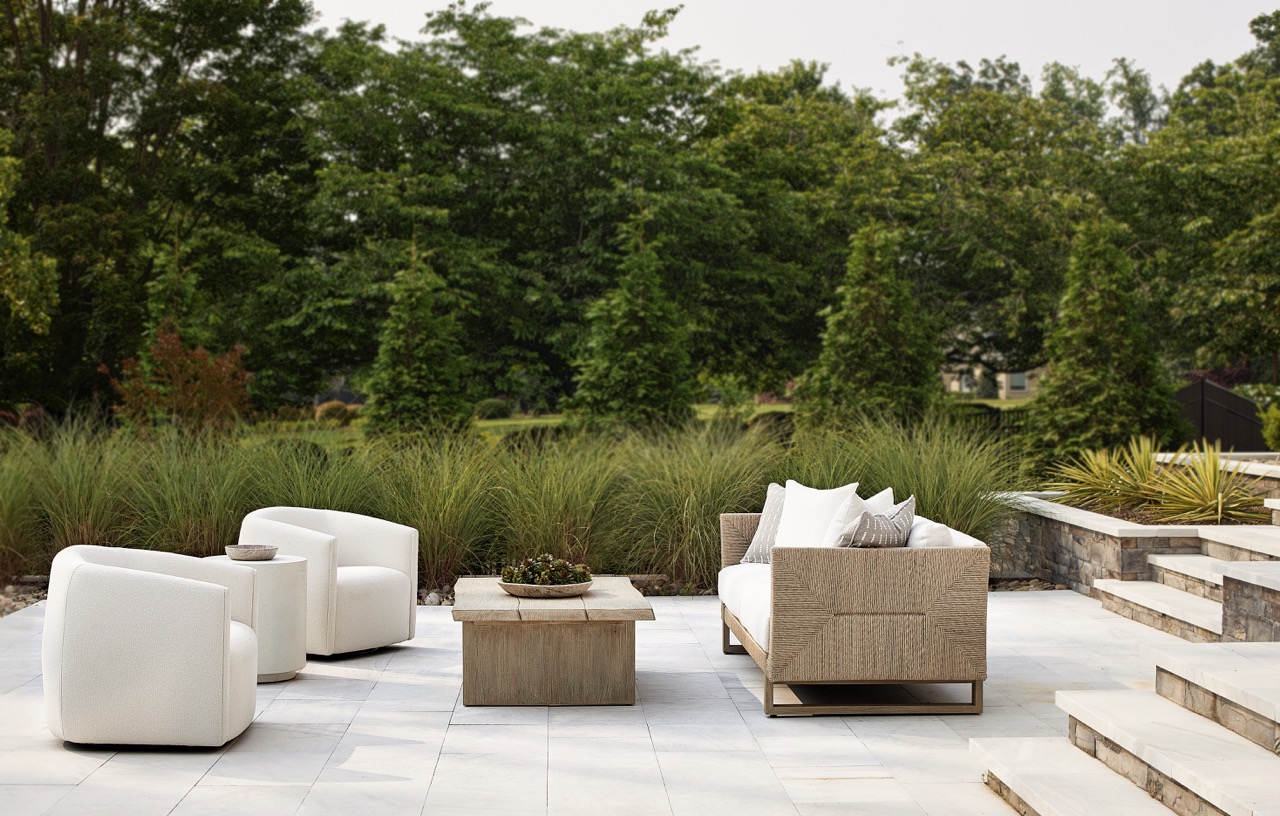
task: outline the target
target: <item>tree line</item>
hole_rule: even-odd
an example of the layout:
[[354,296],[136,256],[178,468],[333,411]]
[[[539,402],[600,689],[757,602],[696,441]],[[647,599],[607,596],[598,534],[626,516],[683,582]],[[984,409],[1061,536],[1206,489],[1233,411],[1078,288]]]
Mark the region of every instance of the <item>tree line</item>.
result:
[[[0,17],[0,409],[36,402],[55,410],[113,397],[112,377],[150,365],[147,349],[176,333],[187,348],[234,354],[253,375],[248,391],[259,410],[308,399],[342,374],[373,395],[373,420],[463,417],[476,400],[501,394],[535,411],[563,408],[642,421],[677,417],[698,389],[777,391],[799,377],[812,416],[836,416],[858,401],[898,408],[927,398],[920,384],[943,363],[1014,372],[1042,365],[1078,333],[1132,326],[1163,372],[1252,360],[1280,379],[1280,11],[1252,21],[1257,46],[1228,64],[1200,63],[1170,92],[1122,57],[1102,79],[1053,62],[1033,78],[1004,57],[948,65],[921,55],[898,59],[907,90],[899,101],[832,85],[810,61],[743,76],[658,45],[677,12],[650,12],[637,26],[590,33],[541,28],[463,2],[427,15],[421,37],[397,43],[364,22],[316,32],[305,0],[14,0]],[[1062,320],[1064,296],[1118,291],[1127,320]],[[1116,270],[1122,285],[1088,287],[1100,268]]]

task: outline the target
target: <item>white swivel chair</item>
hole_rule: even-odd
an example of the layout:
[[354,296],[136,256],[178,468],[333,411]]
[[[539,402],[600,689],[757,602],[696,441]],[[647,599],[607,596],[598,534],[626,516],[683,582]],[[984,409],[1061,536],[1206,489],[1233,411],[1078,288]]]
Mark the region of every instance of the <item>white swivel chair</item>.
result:
[[52,562],[42,645],[43,683],[48,726],[54,736],[72,743],[219,746],[240,735],[254,718],[258,653],[256,633],[257,574],[252,568],[163,552],[99,546],[71,546],[59,552]]
[[267,544],[279,547],[279,553],[307,557],[307,654],[332,655],[381,647],[414,638],[416,623],[418,559],[418,534],[415,528],[359,514],[330,510],[293,507],[270,507],[254,511],[244,518],[239,537],[240,544]]

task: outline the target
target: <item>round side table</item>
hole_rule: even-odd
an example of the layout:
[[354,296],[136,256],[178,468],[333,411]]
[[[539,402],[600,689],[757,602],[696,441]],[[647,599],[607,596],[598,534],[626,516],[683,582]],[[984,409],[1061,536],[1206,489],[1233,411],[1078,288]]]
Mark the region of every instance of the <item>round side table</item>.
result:
[[267,561],[235,561],[224,555],[211,557],[253,568],[258,571],[258,591],[257,630],[259,657],[257,681],[262,684],[292,679],[306,664],[306,600],[307,592],[306,559],[298,556],[278,555]]

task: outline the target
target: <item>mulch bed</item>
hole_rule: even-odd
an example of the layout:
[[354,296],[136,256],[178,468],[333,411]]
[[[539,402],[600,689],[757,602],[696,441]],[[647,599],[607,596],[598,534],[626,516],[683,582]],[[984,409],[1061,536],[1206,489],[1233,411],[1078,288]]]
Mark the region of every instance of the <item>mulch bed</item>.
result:
[[[1104,509],[1092,504],[1079,506],[1081,509],[1135,523],[1147,525],[1161,525],[1180,524],[1177,522],[1170,522],[1159,518],[1148,511],[1138,508]],[[1266,514],[1266,519],[1253,521],[1247,520],[1242,521],[1229,519],[1219,522],[1223,526],[1235,526],[1270,525],[1270,511],[1264,507],[1259,506],[1253,509]]]

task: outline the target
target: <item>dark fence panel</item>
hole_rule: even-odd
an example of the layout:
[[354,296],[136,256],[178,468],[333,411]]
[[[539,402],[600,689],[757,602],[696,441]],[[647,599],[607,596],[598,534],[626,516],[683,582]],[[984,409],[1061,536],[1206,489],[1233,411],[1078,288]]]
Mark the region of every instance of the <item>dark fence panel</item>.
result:
[[954,406],[955,413],[981,430],[988,431],[1003,436],[1015,436],[1023,432],[1028,414],[1028,409],[1024,407],[1005,409],[1001,409],[979,403],[963,403]]
[[1262,423],[1258,416],[1258,407],[1254,402],[1208,380],[1202,379],[1183,388],[1176,393],[1182,416],[1194,426],[1196,437],[1219,442],[1223,450],[1248,451],[1263,451],[1268,449],[1262,434]]

